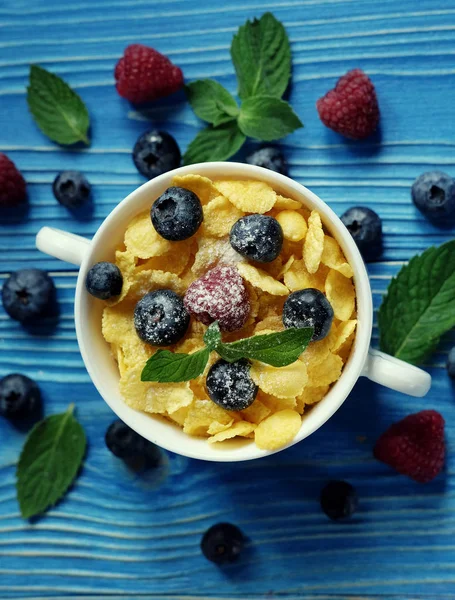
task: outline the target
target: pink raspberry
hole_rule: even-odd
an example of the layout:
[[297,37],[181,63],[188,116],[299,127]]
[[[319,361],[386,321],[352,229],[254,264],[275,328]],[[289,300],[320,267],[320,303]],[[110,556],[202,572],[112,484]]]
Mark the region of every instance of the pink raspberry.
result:
[[26,198],[26,184],[23,177],[13,162],[4,154],[0,152],[0,207],[13,207],[23,202]]
[[193,282],[188,288],[184,298],[185,307],[198,320],[207,325],[217,320],[222,331],[234,331],[240,329],[245,323],[250,312],[250,303],[248,293],[243,281],[235,267],[220,265],[209,271],[203,276]]

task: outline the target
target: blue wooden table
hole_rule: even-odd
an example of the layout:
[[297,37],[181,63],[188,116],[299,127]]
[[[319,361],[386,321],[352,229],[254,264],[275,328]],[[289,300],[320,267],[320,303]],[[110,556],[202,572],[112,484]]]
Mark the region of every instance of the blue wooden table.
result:
[[[386,250],[381,261],[369,266],[376,310],[390,279],[413,254],[452,238],[454,231],[435,229],[418,214],[409,199],[412,180],[423,171],[438,168],[455,175],[455,0],[283,0],[210,2],[206,0],[0,0],[0,151],[7,153],[25,174],[31,204],[27,220],[0,226],[0,277],[29,265],[50,270],[56,281],[62,313],[58,327],[50,336],[30,336],[0,309],[0,376],[17,370],[36,378],[43,390],[46,414],[62,411],[73,401],[89,439],[87,459],[80,478],[64,501],[33,525],[21,520],[15,497],[15,464],[25,436],[7,422],[0,422],[0,598],[80,597],[257,598],[455,597],[455,453],[450,451],[455,439],[455,394],[443,367],[455,334],[449,334],[426,366],[435,380],[427,398],[411,399],[362,380],[342,408],[323,429],[297,446],[268,459],[242,464],[208,464],[168,454],[164,468],[139,479],[105,449],[103,437],[113,415],[91,384],[78,351],[73,320],[74,268],[40,254],[33,245],[38,228],[48,224],[90,237],[113,207],[143,181],[131,161],[131,149],[138,135],[152,125],[171,131],[183,150],[201,126],[180,94],[142,115],[115,94],[112,69],[127,43],[142,42],[158,48],[183,68],[187,80],[213,76],[235,93],[235,78],[228,50],[233,33],[246,19],[270,10],[285,23],[292,43],[294,71],[291,100],[306,126],[283,142],[292,177],[313,189],[340,214],[354,203],[371,206],[383,217]],[[425,487],[399,476],[372,458],[372,447],[379,434],[394,420],[426,407],[440,410],[446,419],[449,450],[446,472]],[[40,134],[27,112],[25,89],[32,61],[64,77],[83,96],[92,117],[92,146],[87,150],[62,149]],[[381,133],[366,143],[350,143],[324,128],[317,117],[315,101],[352,67],[363,67],[376,84],[382,114]],[[220,570],[200,556],[199,542],[204,529],[222,519],[238,524],[251,540],[239,564]],[[81,169],[93,183],[95,208],[91,219],[77,221],[53,199],[51,184],[57,172],[64,169]],[[352,521],[342,525],[329,523],[318,507],[319,488],[330,478],[345,478],[358,488],[361,509]]]

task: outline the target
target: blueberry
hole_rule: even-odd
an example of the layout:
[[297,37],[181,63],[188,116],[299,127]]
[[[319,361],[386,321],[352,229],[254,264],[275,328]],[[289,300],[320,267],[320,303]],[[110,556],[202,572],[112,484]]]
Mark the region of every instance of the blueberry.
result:
[[431,221],[437,224],[452,222],[455,218],[455,181],[448,175],[439,171],[425,172],[417,178],[413,184],[411,192],[412,199],[417,208]]
[[448,374],[451,378],[455,379],[455,345],[450,351],[448,357],[447,366],[447,370]]
[[290,328],[295,327],[300,328],[313,327],[314,331],[311,341],[317,341],[326,337],[330,330],[332,324],[334,313],[331,305],[323,293],[316,289],[311,288],[297,291],[290,294],[284,304],[282,318],[283,323],[286,328]]
[[181,159],[181,155],[179,147],[174,138],[169,134],[162,131],[152,130],[146,132],[139,137],[133,149],[133,160],[136,167],[141,174],[150,179],[176,168],[180,165]]
[[201,202],[196,194],[189,190],[179,187],[169,187],[153,204],[151,210],[151,217],[152,223],[156,231],[164,238],[171,241],[179,241],[187,239],[196,233],[203,220],[203,214]]
[[281,251],[283,243],[283,232],[281,226],[275,218],[259,214],[251,214],[240,219],[231,227],[230,238],[231,246],[240,254],[252,260],[265,263],[271,262],[277,258]]
[[288,170],[286,161],[281,151],[277,147],[271,146],[266,146],[252,153],[246,158],[246,162],[252,165],[260,166],[287,176]]
[[144,458],[147,467],[152,467],[157,466],[161,461],[161,452],[158,447],[141,436],[120,420],[115,420],[108,428],[105,435],[105,442],[108,449],[117,457],[126,460],[136,458]]
[[0,415],[12,420],[28,418],[41,407],[41,396],[39,388],[33,380],[21,374],[10,374],[0,380]]
[[58,202],[67,208],[72,209],[76,209],[84,205],[90,200],[91,192],[91,187],[89,182],[81,172],[69,170],[60,173],[55,179],[53,183],[53,193]]
[[330,481],[323,489],[321,493],[320,500],[321,508],[330,519],[335,520],[341,520],[351,517],[356,511],[358,507],[358,498],[355,488],[350,484],[344,481]]
[[171,345],[179,341],[186,333],[190,320],[190,316],[183,303],[183,299],[174,292],[167,289],[160,289],[148,293],[137,303],[134,313],[134,323],[138,336],[145,342],[157,346],[166,346]]
[[49,309],[54,302],[55,298],[55,288],[52,278],[45,272],[38,269],[25,269],[14,272],[5,282],[2,289],[2,300],[5,311],[14,319],[24,323],[29,323],[47,315]]
[[99,262],[92,266],[88,272],[86,278],[86,289],[94,297],[104,300],[117,296],[121,293],[123,284],[123,279],[121,271],[115,264],[108,262]]
[[211,400],[224,409],[236,411],[245,409],[252,404],[258,392],[258,388],[251,378],[250,373],[250,364],[245,358],[232,363],[226,361],[222,359],[216,362],[209,370],[206,380],[206,387]]
[[380,217],[372,210],[366,207],[354,207],[347,210],[341,217],[342,221],[351,234],[365,261],[378,259],[382,252],[382,223]]
[[229,523],[219,523],[210,527],[204,534],[201,541],[201,551],[208,560],[217,564],[223,564],[235,561],[239,556],[245,544],[245,539],[241,530],[236,526]]

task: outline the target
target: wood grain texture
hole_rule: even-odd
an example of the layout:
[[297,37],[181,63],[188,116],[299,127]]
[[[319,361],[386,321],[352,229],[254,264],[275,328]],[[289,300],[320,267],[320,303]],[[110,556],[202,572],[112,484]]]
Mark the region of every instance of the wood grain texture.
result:
[[[294,73],[290,100],[306,126],[283,142],[292,177],[313,189],[340,214],[354,204],[370,205],[382,216],[386,236],[383,260],[369,266],[376,312],[389,280],[412,254],[453,237],[454,231],[434,228],[417,213],[410,200],[409,187],[420,172],[436,168],[455,174],[455,0],[382,0],[275,0],[213,3],[206,0],[76,0],[70,4],[54,0],[0,0],[0,149],[15,161],[29,182],[30,211],[20,223],[0,223],[0,273],[31,265],[52,270],[57,285],[62,315],[55,331],[29,334],[0,310],[0,376],[16,371],[30,374],[41,384],[48,414],[63,410],[74,401],[90,442],[84,471],[65,500],[43,518],[30,524],[20,519],[15,497],[14,466],[25,435],[5,422],[0,423],[0,598],[9,598],[213,598],[359,599],[364,598],[451,598],[455,596],[455,455],[450,451],[444,475],[425,487],[398,476],[372,458],[373,442],[390,423],[411,412],[430,407],[440,410],[446,419],[449,450],[455,438],[454,390],[444,370],[448,350],[455,342],[454,332],[447,335],[427,366],[435,381],[428,398],[412,399],[361,380],[343,407],[323,429],[296,447],[268,459],[235,465],[203,463],[168,454],[164,468],[139,479],[104,449],[104,431],[114,417],[89,380],[78,351],[73,319],[74,269],[38,253],[33,238],[42,225],[53,225],[90,237],[108,212],[143,180],[131,161],[131,149],[138,135],[152,125],[174,133],[183,151],[201,126],[180,94],[141,113],[118,97],[113,87],[113,66],[127,44],[141,42],[155,46],[183,68],[187,80],[214,76],[233,93],[236,86],[228,49],[233,32],[246,19],[271,9],[286,25],[292,42]],[[39,133],[26,111],[25,86],[31,61],[62,75],[83,96],[92,117],[92,145],[88,150],[58,148]],[[375,81],[382,113],[381,132],[365,143],[348,142],[321,126],[314,103],[345,72],[352,67],[363,67]],[[222,519],[240,525],[250,539],[243,561],[221,571],[201,558],[198,543],[206,527]],[[56,174],[67,167],[84,171],[94,186],[94,210],[89,219],[77,221],[55,201],[50,186]],[[353,521],[343,525],[329,524],[318,508],[320,487],[330,478],[346,478],[358,488],[362,505]]]

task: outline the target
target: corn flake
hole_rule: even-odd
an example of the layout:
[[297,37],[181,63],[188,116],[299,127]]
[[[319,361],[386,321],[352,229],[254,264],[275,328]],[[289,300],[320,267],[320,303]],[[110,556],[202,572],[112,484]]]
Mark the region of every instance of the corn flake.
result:
[[258,362],[254,362],[250,370],[251,377],[257,386],[266,393],[281,398],[295,397],[301,394],[308,381],[307,369],[305,364],[302,361],[298,360],[291,364],[280,368]]
[[303,392],[298,398],[302,400],[303,404],[307,405],[311,405],[317,403],[324,398],[329,390],[329,385],[323,385],[325,386],[313,387],[307,386]]
[[203,176],[195,174],[188,174],[186,175],[174,176],[172,180],[172,185],[190,190],[197,195],[202,205],[208,204],[214,197],[219,195],[211,180]]
[[302,208],[302,203],[293,199],[285,197],[281,195],[277,194],[275,203],[273,208],[280,210],[297,210]]
[[327,298],[332,306],[336,318],[342,321],[346,321],[350,319],[355,307],[355,289],[351,280],[335,270],[331,269],[325,281],[325,290]]
[[270,186],[263,182],[257,181],[227,181],[217,181],[214,184],[218,191],[223,195],[238,209],[245,212],[262,214],[271,210],[276,201],[276,193]]
[[144,409],[146,412],[171,415],[180,409],[185,407],[189,407],[193,401],[194,397],[192,390],[190,389],[189,382],[182,382],[180,383],[153,383],[146,392],[146,399]]
[[332,236],[325,235],[324,240],[324,247],[321,259],[322,263],[327,266],[338,271],[347,278],[353,277],[353,271],[351,266],[347,262],[337,241]]
[[325,281],[328,271],[328,269],[324,266],[320,266],[317,272],[313,274],[309,273],[304,260],[295,260],[284,274],[284,283],[290,291],[295,291],[308,288],[314,288],[324,292],[325,288]]
[[176,275],[174,273],[166,272],[159,270],[144,270],[136,273],[134,282],[131,286],[127,296],[128,299],[137,301],[150,291],[161,289],[170,289],[179,294],[184,294],[186,288],[183,284],[182,280]]
[[303,252],[303,256],[308,272],[312,274],[318,270],[322,255],[324,246],[324,234],[321,219],[319,215],[316,211],[312,211],[308,221],[308,231],[304,241]]
[[277,213],[276,219],[282,227],[284,238],[291,241],[296,242],[303,240],[305,238],[308,228],[306,221],[299,213],[293,210],[285,210]]
[[135,256],[130,252],[117,250],[115,254],[115,263],[122,273],[123,281],[121,294],[118,296],[108,300],[106,304],[110,306],[114,306],[124,300],[131,286],[134,279],[134,272],[137,260]]
[[136,216],[129,224],[126,231],[124,240],[127,250],[138,258],[145,259],[162,255],[172,250],[171,242],[161,237],[156,231],[151,222],[150,213],[147,211]]
[[273,413],[277,412],[281,410],[290,409],[294,410],[296,407],[296,397],[289,397],[279,398],[275,396],[264,392],[260,390],[258,393],[257,400],[259,400]]
[[244,420],[257,424],[263,420],[270,415],[271,411],[269,408],[258,399],[256,399],[249,407],[240,412],[240,414]]
[[336,329],[336,333],[334,341],[330,350],[334,353],[338,353],[337,352],[351,335],[354,331],[356,327],[357,321],[355,320],[349,320],[340,323]]
[[329,353],[323,362],[308,368],[308,387],[319,387],[328,385],[338,380],[341,375],[343,364],[342,359],[337,355]]
[[229,235],[232,226],[245,214],[233,206],[228,199],[221,195],[219,195],[212,200],[203,208],[204,218],[202,229],[202,233],[211,236],[219,238]]
[[292,441],[299,431],[301,426],[301,417],[297,411],[286,409],[273,414],[259,424],[255,431],[255,441],[258,447],[265,450],[276,450],[288,444]]
[[264,271],[246,263],[239,263],[237,268],[241,276],[252,285],[272,295],[282,296],[290,294],[287,287],[269,275]]
[[213,436],[219,433],[226,431],[226,430],[231,428],[234,423],[234,419],[230,419],[232,420],[226,424],[221,423],[217,421],[213,421],[210,425],[207,432],[209,436],[210,435]]
[[183,273],[189,262],[192,254],[196,252],[195,241],[192,239],[173,243],[173,248],[165,254],[148,259],[144,262],[136,267],[136,272],[147,270],[158,270],[166,272],[170,272],[180,276]]
[[213,420],[223,424],[229,423],[233,418],[232,414],[218,406],[210,400],[196,400],[191,406],[184,424],[184,432],[193,435],[202,436],[207,435],[208,429]]
[[229,428],[209,438],[207,442],[212,443],[220,442],[237,436],[241,436],[243,437],[247,436],[251,433],[256,429],[256,425],[252,423],[245,421],[238,421],[233,425]]

